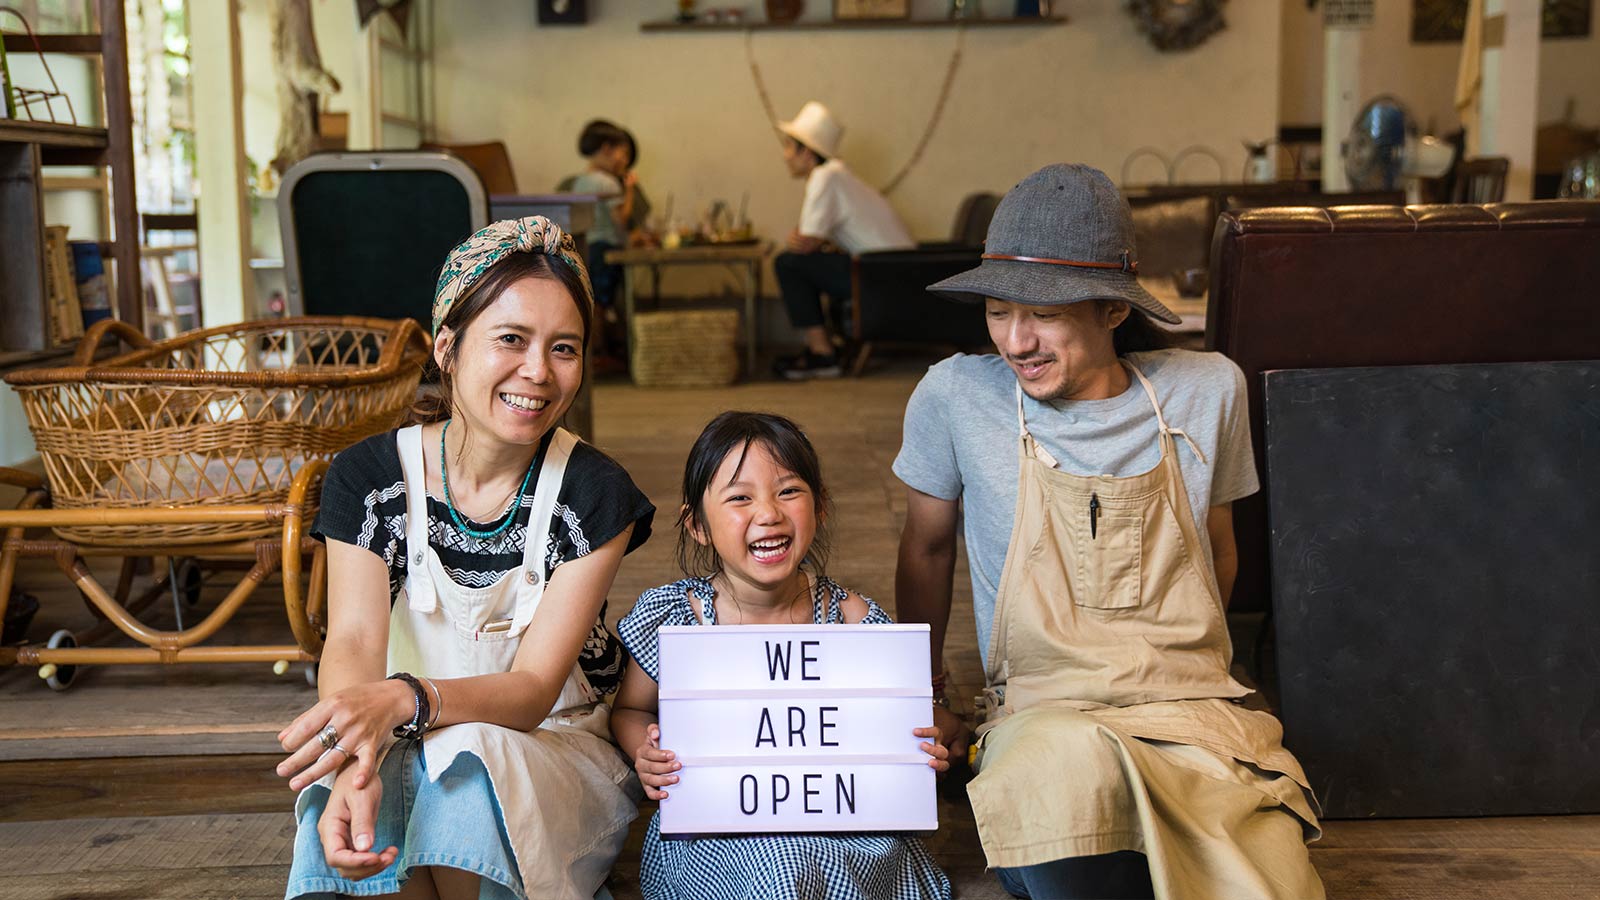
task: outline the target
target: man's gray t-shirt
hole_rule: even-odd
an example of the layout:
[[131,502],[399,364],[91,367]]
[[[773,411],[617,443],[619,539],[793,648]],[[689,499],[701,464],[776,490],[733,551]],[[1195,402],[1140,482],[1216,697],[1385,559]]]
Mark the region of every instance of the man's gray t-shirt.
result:
[[[931,367],[907,403],[902,445],[892,470],[908,487],[941,499],[962,501],[980,653],[987,660],[996,595],[1011,537],[1017,497],[1019,439],[1013,370],[998,356],[958,354]],[[1187,432],[1206,457],[1203,463],[1181,437],[1176,438],[1180,467],[1207,562],[1211,553],[1206,523],[1208,509],[1252,494],[1259,489],[1250,440],[1245,384],[1240,368],[1221,354],[1179,350],[1129,354],[1126,358],[1150,379],[1169,427]],[[1024,396],[1023,407],[1030,433],[1060,464],[1061,471],[1083,475],[1133,476],[1154,468],[1161,459],[1156,415],[1139,380],[1131,378],[1128,389],[1112,399],[1042,403]]]

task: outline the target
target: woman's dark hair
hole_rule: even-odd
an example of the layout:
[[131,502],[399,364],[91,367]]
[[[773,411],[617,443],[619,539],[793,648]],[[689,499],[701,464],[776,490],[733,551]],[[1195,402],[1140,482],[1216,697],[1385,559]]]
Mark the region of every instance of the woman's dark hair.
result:
[[1157,324],[1151,316],[1130,304],[1128,317],[1112,331],[1114,352],[1120,357],[1132,353],[1166,349],[1175,345],[1174,335]]
[[489,267],[469,289],[466,294],[457,299],[441,323],[441,328],[450,328],[458,338],[450,343],[445,355],[446,366],[441,367],[431,357],[424,371],[425,382],[437,376],[437,391],[423,396],[412,409],[413,421],[427,423],[441,421],[452,417],[454,409],[450,372],[459,352],[459,336],[507,289],[517,282],[529,278],[555,281],[561,285],[573,300],[581,319],[583,344],[586,349],[594,315],[594,303],[584,288],[582,275],[574,266],[558,256],[529,252],[513,252]]
[[632,139],[625,130],[610,121],[597,119],[585,125],[579,137],[578,148],[580,155],[587,157],[593,155],[607,145],[619,144],[632,145]]
[[806,557],[819,576],[824,571],[829,551],[828,530],[832,502],[823,484],[819,459],[811,442],[793,421],[777,414],[731,411],[718,415],[705,427],[690,451],[685,469],[683,488],[683,507],[678,518],[677,561],[685,576],[708,577],[721,571],[723,565],[713,546],[696,541],[690,531],[704,524],[704,497],[724,460],[731,454],[738,453],[737,473],[753,444],[763,446],[780,466],[798,476],[812,492],[819,526]]

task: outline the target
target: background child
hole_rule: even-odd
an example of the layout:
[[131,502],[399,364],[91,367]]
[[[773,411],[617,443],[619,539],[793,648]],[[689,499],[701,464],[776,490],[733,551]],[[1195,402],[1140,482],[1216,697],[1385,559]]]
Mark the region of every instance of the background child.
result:
[[[810,623],[888,624],[891,618],[876,604],[820,575],[826,556],[825,522],[829,505],[816,452],[799,428],[785,417],[729,411],[712,420],[695,443],[686,466],[678,548],[679,564],[688,578],[645,592],[617,628],[632,657],[615,704],[613,723],[620,744],[631,756],[649,798],[665,798],[681,767],[670,750],[659,748],[657,630],[664,625]],[[950,882],[916,836],[887,833],[766,835],[663,840],[658,815],[651,821],[642,850],[640,885],[646,897],[691,900],[729,897],[814,898],[855,897],[892,900],[951,897]],[[937,728],[916,728],[935,770],[949,769]]]
[[[594,221],[586,233],[586,261],[596,304],[605,326],[621,325],[616,303],[623,276],[622,267],[605,263],[606,252],[628,246],[630,224],[640,210],[637,179],[630,169],[637,154],[637,143],[625,129],[607,120],[597,119],[585,124],[578,141],[578,150],[588,163],[583,171],[562,181],[560,189],[577,193],[597,194],[613,198],[596,204]],[[596,365],[601,372],[621,368],[616,343],[603,326],[598,333]]]

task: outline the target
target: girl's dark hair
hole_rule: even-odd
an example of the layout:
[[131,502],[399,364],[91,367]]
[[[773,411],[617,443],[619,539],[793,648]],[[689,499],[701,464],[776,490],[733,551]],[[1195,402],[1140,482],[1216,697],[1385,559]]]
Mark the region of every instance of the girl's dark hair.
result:
[[632,141],[627,132],[619,126],[607,120],[597,119],[586,124],[579,137],[578,148],[580,155],[587,157],[592,155],[608,145],[617,144],[631,145]]
[[810,441],[793,421],[777,414],[730,411],[718,415],[705,427],[689,453],[683,481],[683,506],[677,521],[679,529],[676,552],[678,566],[689,577],[709,577],[722,570],[722,562],[709,542],[701,545],[689,532],[704,523],[704,498],[725,458],[737,452],[739,470],[752,445],[763,446],[779,465],[797,475],[812,492],[819,526],[806,557],[818,575],[823,574],[828,556],[831,501],[822,480],[820,461]]
[[639,151],[637,142],[631,132],[624,130],[623,132],[629,155],[629,160],[627,168],[632,169],[637,165],[639,158]]
[[1158,325],[1154,319],[1146,313],[1130,304],[1128,317],[1112,331],[1114,352],[1120,357],[1131,353],[1165,349],[1175,346],[1175,339],[1172,333]]
[[460,343],[459,336],[507,289],[517,282],[529,278],[555,281],[565,289],[577,308],[582,324],[583,345],[586,349],[594,315],[594,305],[583,285],[583,277],[575,266],[558,256],[529,252],[513,252],[489,267],[469,289],[466,294],[457,299],[441,323],[441,328],[449,327],[458,338],[452,341],[445,354],[446,366],[441,367],[431,356],[424,372],[425,382],[437,377],[437,391],[422,396],[413,408],[412,417],[414,422],[429,423],[452,418],[454,405],[449,371],[458,357]]

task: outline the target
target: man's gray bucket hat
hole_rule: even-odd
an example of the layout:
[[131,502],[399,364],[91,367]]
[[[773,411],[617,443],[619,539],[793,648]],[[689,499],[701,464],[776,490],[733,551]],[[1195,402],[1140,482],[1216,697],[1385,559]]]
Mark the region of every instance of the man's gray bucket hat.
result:
[[1004,196],[991,221],[980,266],[928,286],[928,290],[952,300],[980,302],[988,297],[1036,306],[1059,305],[1094,299],[1123,300],[1163,322],[1179,324],[1182,320],[1140,286],[1137,279],[1137,255],[1130,207],[1105,173],[1086,165],[1055,164],[1033,173]]

